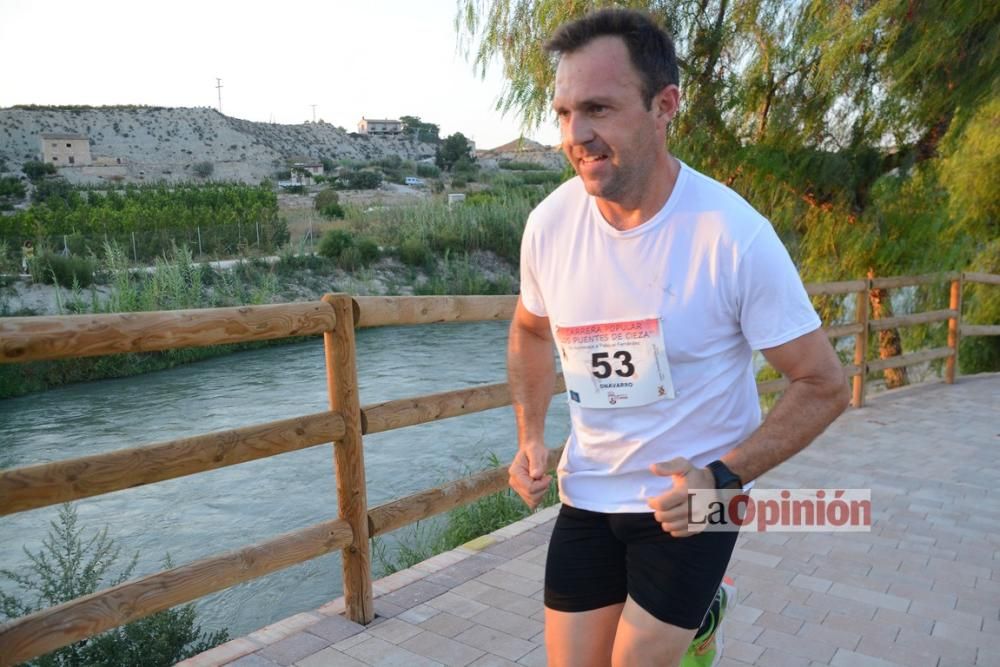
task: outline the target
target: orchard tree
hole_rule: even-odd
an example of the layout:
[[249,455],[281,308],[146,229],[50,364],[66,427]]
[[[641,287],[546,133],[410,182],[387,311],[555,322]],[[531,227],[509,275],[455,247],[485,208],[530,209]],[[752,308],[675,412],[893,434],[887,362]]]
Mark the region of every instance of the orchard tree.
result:
[[[647,11],[674,36],[681,73],[682,109],[667,133],[671,150],[689,164],[734,188],[774,223],[807,280],[834,280],[973,267],[981,271],[1000,272],[1000,218],[997,214],[998,169],[986,167],[1000,158],[997,62],[1000,58],[1000,4],[981,1],[865,0],[832,3],[825,0],[634,0],[621,4]],[[519,115],[527,131],[549,121],[555,62],[540,46],[561,23],[613,3],[590,0],[568,3],[551,0],[460,0],[456,24],[460,44],[480,73],[497,60],[507,81],[497,108]],[[1000,368],[1000,339],[976,340],[986,367]],[[882,332],[878,349],[881,357],[902,353],[898,333]],[[1000,317],[1000,304],[984,305],[974,291],[966,305],[994,321]],[[875,318],[893,314],[886,293],[876,290],[870,296]],[[906,382],[903,371],[885,371],[890,387]],[[828,301],[825,315],[835,316],[840,302]]]

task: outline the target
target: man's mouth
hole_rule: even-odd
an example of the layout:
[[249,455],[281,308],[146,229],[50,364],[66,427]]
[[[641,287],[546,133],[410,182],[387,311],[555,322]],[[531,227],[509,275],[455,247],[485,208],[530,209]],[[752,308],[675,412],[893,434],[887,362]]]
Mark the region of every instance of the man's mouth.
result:
[[583,156],[579,158],[580,164],[591,164],[602,161],[607,159],[607,155],[595,155],[591,156]]

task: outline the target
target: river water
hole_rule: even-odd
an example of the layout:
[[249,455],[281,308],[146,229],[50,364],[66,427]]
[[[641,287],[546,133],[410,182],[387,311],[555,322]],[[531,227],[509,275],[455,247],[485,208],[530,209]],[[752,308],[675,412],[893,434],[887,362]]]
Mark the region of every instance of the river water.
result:
[[[322,340],[308,342],[237,354],[133,378],[78,384],[20,398],[0,401],[0,468],[26,466],[328,410]],[[160,570],[167,554],[176,565],[272,538],[278,534],[336,517],[337,505],[331,445],[322,446],[76,502],[81,524],[87,535],[104,526],[122,548],[121,563],[138,550],[140,557],[135,576]],[[507,322],[362,329],[357,336],[360,395],[363,404],[504,381]],[[507,461],[517,451],[512,411],[507,407],[365,437],[368,500],[371,506],[443,483],[484,467],[490,452]],[[202,625],[211,629],[226,627],[237,636],[298,612],[316,608],[342,593],[339,554],[331,554],[200,599],[198,604]],[[28,563],[23,548],[36,552],[59,508],[51,507],[0,518],[0,567],[18,570]],[[550,445],[560,444],[567,432],[568,414],[564,398],[556,396],[550,410],[545,437]]]

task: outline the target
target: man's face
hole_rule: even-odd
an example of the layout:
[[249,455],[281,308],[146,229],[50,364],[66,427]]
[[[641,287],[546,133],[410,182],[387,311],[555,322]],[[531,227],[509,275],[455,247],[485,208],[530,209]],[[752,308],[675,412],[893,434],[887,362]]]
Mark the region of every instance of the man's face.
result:
[[657,151],[664,149],[665,121],[659,116],[655,97],[652,109],[647,109],[643,96],[640,75],[633,65],[624,41],[618,37],[608,36],[595,39],[577,51],[562,55],[557,69],[553,107],[559,119],[564,153],[582,179],[588,193],[596,197],[618,203],[628,203],[640,194],[655,166]]

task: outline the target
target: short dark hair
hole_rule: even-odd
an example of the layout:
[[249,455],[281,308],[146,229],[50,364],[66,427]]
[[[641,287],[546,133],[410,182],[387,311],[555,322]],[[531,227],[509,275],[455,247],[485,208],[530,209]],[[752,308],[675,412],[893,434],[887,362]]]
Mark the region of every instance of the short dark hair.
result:
[[651,108],[653,97],[668,85],[679,85],[679,75],[676,55],[673,40],[648,14],[634,10],[620,9],[603,9],[561,25],[544,45],[545,50],[561,55],[579,50],[598,37],[607,36],[621,37],[627,47],[633,65],[640,75],[646,107]]

